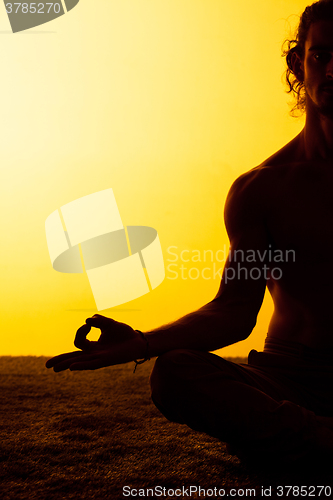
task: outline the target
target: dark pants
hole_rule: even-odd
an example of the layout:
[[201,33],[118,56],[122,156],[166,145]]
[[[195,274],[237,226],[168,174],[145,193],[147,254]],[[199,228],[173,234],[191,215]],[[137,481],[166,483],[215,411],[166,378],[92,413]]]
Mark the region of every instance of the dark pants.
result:
[[300,344],[292,343],[266,341],[264,352],[250,351],[248,364],[235,364],[211,353],[197,351],[177,350],[164,354],[157,359],[151,375],[152,399],[160,411],[171,421],[186,424],[195,430],[204,432],[221,440],[232,444],[237,449],[254,453],[268,452],[275,454],[299,454],[308,451],[311,447],[320,424],[316,416],[333,416],[333,363],[331,353],[310,350]]

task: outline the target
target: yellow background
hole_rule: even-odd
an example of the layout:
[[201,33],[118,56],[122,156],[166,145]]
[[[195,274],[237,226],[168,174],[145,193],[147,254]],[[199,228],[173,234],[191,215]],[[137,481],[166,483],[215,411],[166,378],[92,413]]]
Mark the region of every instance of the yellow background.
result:
[[[0,4],[1,118],[1,334],[0,355],[51,355],[71,349],[74,333],[86,318],[97,312],[86,275],[58,273],[52,269],[46,243],[44,224],[49,214],[65,203],[112,186],[124,225],[147,225],[157,229],[168,267],[168,248],[216,251],[228,244],[223,219],[224,202],[231,183],[239,175],[260,163],[296,135],[303,126],[303,121],[291,118],[281,78],[284,68],[280,47],[296,17],[308,3],[297,0],[258,0],[254,3],[246,0],[99,0],[95,2],[82,0],[73,10],[56,20],[28,31],[12,35],[4,6]],[[154,291],[131,302],[102,313],[144,331],[175,319],[201,306],[213,298],[219,288],[219,279],[170,279],[173,275],[167,271],[165,281]],[[266,297],[256,328],[248,340],[223,350],[228,356],[246,355],[251,348],[261,349],[272,309],[270,298]],[[182,263],[191,268],[199,263]]]

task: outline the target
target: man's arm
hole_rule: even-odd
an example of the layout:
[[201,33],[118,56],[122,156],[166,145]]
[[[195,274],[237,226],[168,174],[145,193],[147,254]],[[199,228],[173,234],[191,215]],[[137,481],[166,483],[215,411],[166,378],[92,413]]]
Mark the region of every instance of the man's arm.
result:
[[[154,357],[168,351],[181,348],[208,351],[212,351],[243,340],[249,336],[256,322],[256,318],[262,303],[265,291],[266,281],[264,272],[256,273],[253,280],[250,273],[254,267],[259,268],[258,261],[250,261],[246,258],[249,250],[257,255],[262,255],[268,247],[268,239],[264,222],[265,207],[263,192],[257,179],[259,172],[254,169],[236,180],[229,192],[225,209],[225,222],[230,240],[231,248],[224,270],[219,291],[213,300],[198,310],[185,316],[174,322],[145,333],[149,346],[149,356]],[[66,369],[93,369],[128,362],[145,356],[147,345],[144,338],[129,326],[96,314],[91,318],[78,330],[75,341],[75,346],[82,350],[57,356],[47,362],[47,367],[54,367],[55,371]],[[101,329],[101,337],[96,343],[85,339],[92,325]]]
[[198,310],[183,317],[179,320],[146,333],[149,342],[151,356],[157,356],[167,351],[180,348],[211,351],[230,345],[247,338],[253,330],[264,297],[268,268],[262,258],[269,246],[265,217],[266,213],[265,186],[260,177],[261,171],[255,169],[239,177],[233,184],[229,192],[225,207],[225,222],[230,242],[230,251],[223,273],[219,290],[215,298],[210,302]]

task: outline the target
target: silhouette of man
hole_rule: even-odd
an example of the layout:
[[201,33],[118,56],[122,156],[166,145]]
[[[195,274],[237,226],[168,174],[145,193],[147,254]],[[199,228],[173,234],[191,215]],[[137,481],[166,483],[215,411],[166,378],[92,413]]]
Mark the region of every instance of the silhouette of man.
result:
[[[78,331],[74,342],[79,351],[63,354],[48,361],[46,366],[55,370],[88,370],[150,357],[157,357],[151,377],[152,398],[156,405],[168,419],[207,433],[230,444],[230,450],[239,455],[294,457],[314,451],[333,451],[333,329],[332,325],[333,245],[333,0],[321,0],[306,8],[302,15],[295,40],[290,42],[285,53],[288,67],[286,76],[290,91],[296,93],[296,108],[307,111],[304,129],[289,143],[260,165],[239,177],[231,187],[225,207],[225,221],[231,246],[218,293],[213,300],[198,310],[172,323],[142,334],[127,325],[99,315],[89,318]],[[251,351],[247,365],[236,365],[210,352],[248,338],[253,329],[267,285],[275,305],[263,352]],[[85,338],[91,327],[101,328],[101,337],[96,343]]]

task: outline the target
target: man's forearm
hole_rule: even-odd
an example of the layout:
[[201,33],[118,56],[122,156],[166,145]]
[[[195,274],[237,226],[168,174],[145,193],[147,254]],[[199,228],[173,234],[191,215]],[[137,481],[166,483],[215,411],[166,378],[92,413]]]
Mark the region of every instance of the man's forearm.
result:
[[239,313],[239,305],[221,305],[218,300],[214,300],[198,310],[185,316],[174,322],[145,333],[149,344],[149,356],[154,357],[171,350],[180,349],[189,349],[205,351],[212,351],[235,343],[248,337],[254,327],[256,318],[244,320],[247,315]]

